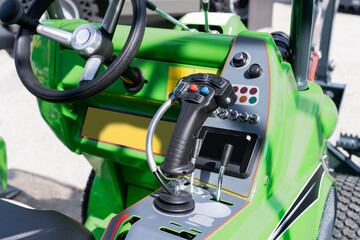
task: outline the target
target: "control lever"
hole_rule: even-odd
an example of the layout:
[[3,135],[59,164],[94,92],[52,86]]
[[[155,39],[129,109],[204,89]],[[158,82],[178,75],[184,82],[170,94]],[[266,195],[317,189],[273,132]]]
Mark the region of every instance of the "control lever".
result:
[[220,170],[219,169],[218,182],[217,193],[216,197],[216,201],[218,201],[219,202],[221,198],[222,182],[225,171],[230,161],[233,149],[234,148],[233,145],[229,144],[225,144],[222,156]]
[[209,27],[208,17],[209,7],[210,3],[209,5],[209,0],[202,0],[202,7],[204,12],[205,22],[205,32],[211,33],[211,31]]
[[[229,81],[217,75],[211,74],[204,74],[198,73],[181,79],[175,88],[174,93],[158,110],[154,116],[149,126],[146,141],[146,155],[150,169],[162,185],[165,191],[161,192],[154,202],[156,208],[167,213],[187,213],[192,211],[195,207],[195,203],[190,193],[179,189],[177,193],[168,188],[160,176],[160,172],[166,178],[172,181],[176,188],[177,183],[172,180],[178,180],[193,172],[195,168],[194,164],[190,162],[190,154],[195,142],[196,136],[206,119],[213,111],[219,107],[227,108],[232,106],[236,100],[236,96],[232,87]],[[156,126],[163,115],[176,100],[178,100],[182,105],[180,114],[170,141],[165,158],[159,169],[154,158],[152,146],[152,141]],[[194,152],[197,156],[198,147]]]
[[180,27],[184,30],[189,31],[191,31],[191,29],[184,24],[179,21],[168,14],[160,9],[154,4],[150,1],[149,0],[145,0],[146,6],[149,9],[155,12],[166,19],[167,20]]
[[[193,154],[191,159],[191,163],[195,166],[197,157],[198,157],[200,150],[202,142],[202,139],[198,138],[197,140],[196,138],[195,145],[193,150]],[[190,176],[190,192],[194,193],[194,172],[192,172]]]

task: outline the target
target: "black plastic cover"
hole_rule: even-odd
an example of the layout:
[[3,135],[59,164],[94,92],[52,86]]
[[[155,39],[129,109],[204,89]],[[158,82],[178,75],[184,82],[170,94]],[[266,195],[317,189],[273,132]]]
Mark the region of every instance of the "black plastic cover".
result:
[[91,232],[78,222],[56,211],[42,210],[37,210],[24,208],[0,199],[0,239],[42,239],[50,239],[55,240],[66,239],[89,240],[95,240],[95,239]]

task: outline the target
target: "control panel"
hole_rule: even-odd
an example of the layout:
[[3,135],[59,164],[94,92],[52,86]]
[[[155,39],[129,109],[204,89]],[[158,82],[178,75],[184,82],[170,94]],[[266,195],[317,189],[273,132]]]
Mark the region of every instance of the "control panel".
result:
[[234,105],[229,108],[219,108],[214,111],[204,124],[198,136],[203,139],[203,144],[196,162],[196,166],[195,177],[215,185],[217,184],[221,153],[225,144],[232,144],[235,150],[225,173],[224,180],[224,188],[245,196],[249,194],[252,182],[254,177],[261,152],[262,144],[265,136],[270,96],[270,75],[266,43],[262,40],[238,36],[234,44],[222,73],[222,77],[230,81],[233,87],[237,99]]
[[[233,130],[255,133],[263,135],[259,128],[251,125],[258,124],[262,125],[261,122],[266,122],[269,102],[270,82],[269,70],[267,52],[265,42],[261,40],[243,37],[238,36],[223,71],[222,77],[230,81],[236,94],[237,100],[233,107],[226,109],[216,109],[212,115],[214,119],[208,119],[204,126],[220,127]],[[238,61],[239,55],[246,56],[241,65],[235,64]],[[232,122],[226,124],[222,121],[218,121],[218,118]],[[239,121],[243,123],[239,125]]]

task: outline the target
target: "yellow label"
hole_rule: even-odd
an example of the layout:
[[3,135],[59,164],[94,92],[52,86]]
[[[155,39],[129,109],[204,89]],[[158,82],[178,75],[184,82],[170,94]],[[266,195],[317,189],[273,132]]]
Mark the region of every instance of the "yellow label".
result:
[[[126,147],[142,151],[145,151],[145,145],[147,132],[151,119],[152,118],[143,117],[129,114],[91,107],[88,107],[81,134],[81,136],[99,141]],[[155,154],[165,155],[175,124],[174,122],[160,121],[155,132],[153,140],[153,150]]]
[[172,92],[173,92],[175,88],[178,81],[182,78],[188,76],[192,74],[201,73],[206,73],[217,74],[219,73],[215,70],[198,69],[181,67],[169,66],[168,80],[167,85],[167,92],[166,96],[170,95],[168,94]]
[[172,92],[173,92],[175,88],[177,83],[180,79],[189,75],[193,74],[194,70],[193,68],[189,68],[179,67],[170,66],[169,69],[167,87],[167,92],[166,96],[170,95],[168,94]]
[[213,70],[199,69],[195,69],[195,73],[194,71],[195,74],[200,73],[205,73],[206,75],[206,73],[219,75],[218,72],[218,71]]

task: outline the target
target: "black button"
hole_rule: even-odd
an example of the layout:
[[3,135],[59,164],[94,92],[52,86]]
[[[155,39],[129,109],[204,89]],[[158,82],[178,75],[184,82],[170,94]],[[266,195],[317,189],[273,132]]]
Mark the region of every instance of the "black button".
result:
[[262,69],[259,64],[252,64],[249,68],[248,72],[251,78],[256,78],[260,76],[261,76],[263,70]]
[[190,93],[185,97],[185,101],[193,103],[197,103],[198,104],[202,102],[204,98],[205,97],[201,95],[196,93]]
[[249,59],[247,54],[243,52],[239,52],[241,53],[236,53],[234,57],[233,58],[233,64],[234,66],[239,68],[244,66],[248,63]]

